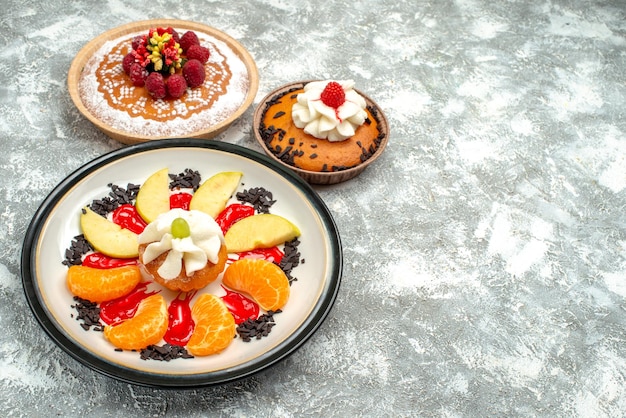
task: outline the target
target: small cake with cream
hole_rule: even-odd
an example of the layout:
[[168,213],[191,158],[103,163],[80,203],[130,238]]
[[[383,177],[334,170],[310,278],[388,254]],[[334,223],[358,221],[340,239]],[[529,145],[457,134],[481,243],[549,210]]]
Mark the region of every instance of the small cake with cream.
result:
[[363,95],[354,89],[354,82],[350,80],[341,81],[328,80],[299,83],[270,95],[261,103],[258,133],[269,151],[283,162],[299,169],[316,172],[335,172],[349,169],[360,165],[374,154],[387,134],[386,126],[377,107]]
[[171,290],[186,292],[203,288],[215,280],[224,269],[227,258],[227,252],[221,229],[211,216],[203,212],[194,210],[173,209],[158,216],[156,220],[150,223],[139,236],[139,264],[144,275],[165,287]]

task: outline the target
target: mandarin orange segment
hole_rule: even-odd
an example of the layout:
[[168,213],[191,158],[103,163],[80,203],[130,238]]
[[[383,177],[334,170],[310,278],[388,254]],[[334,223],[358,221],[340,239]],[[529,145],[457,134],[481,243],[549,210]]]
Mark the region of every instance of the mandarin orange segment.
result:
[[124,266],[108,269],[100,269],[79,265],[75,265],[68,268],[67,279],[67,285],[72,294],[79,297],[90,301],[99,303],[115,299],[124,296],[132,291],[141,280],[141,274],[139,268],[135,265]]
[[243,258],[234,262],[225,271],[223,277],[223,284],[231,289],[248,294],[266,311],[281,309],[288,301],[290,294],[290,287],[288,278],[282,269],[272,262],[262,259]]
[[163,296],[159,294],[155,294],[141,301],[136,313],[132,318],[114,326],[105,325],[104,334],[105,338],[111,342],[116,347],[126,350],[137,350],[145,348],[150,345],[158,344],[164,336],[168,327],[168,319],[167,304]]
[[208,293],[201,295],[192,307],[192,317],[195,323],[195,327],[192,335],[186,347],[189,352],[195,356],[206,356],[219,353],[225,349],[233,340],[236,330],[236,326],[234,318],[224,303],[219,297]]

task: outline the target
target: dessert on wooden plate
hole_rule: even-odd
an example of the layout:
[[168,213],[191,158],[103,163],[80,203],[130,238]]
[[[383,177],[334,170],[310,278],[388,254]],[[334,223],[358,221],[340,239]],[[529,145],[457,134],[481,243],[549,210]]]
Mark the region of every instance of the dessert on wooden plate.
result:
[[299,82],[284,86],[270,93],[263,99],[255,112],[254,121],[255,136],[269,155],[287,166],[309,182],[320,184],[333,184],[353,178],[361,172],[379,156],[385,148],[388,138],[388,126],[384,114],[371,99],[354,89],[354,82],[350,80],[342,81],[327,80],[323,81]]
[[170,137],[212,138],[222,132],[248,108],[255,96],[258,86],[258,76],[255,64],[248,52],[236,41],[227,35],[208,26],[179,20],[155,20],[128,24],[105,33],[87,44],[75,58],[69,71],[68,84],[71,96],[78,109],[103,132],[120,141],[128,144]]

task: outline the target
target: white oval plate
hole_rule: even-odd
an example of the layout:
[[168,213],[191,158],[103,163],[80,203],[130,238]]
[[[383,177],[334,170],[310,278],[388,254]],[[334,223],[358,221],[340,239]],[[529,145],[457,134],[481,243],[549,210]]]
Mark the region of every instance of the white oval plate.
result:
[[[22,280],[28,302],[39,323],[54,341],[74,358],[101,373],[131,383],[163,387],[195,387],[220,384],[242,378],[269,367],[294,352],[316,331],[329,312],[336,298],[342,275],[342,252],[339,234],[329,210],[314,190],[298,176],[261,154],[239,146],[226,143],[191,139],[170,139],[134,145],[111,152],[88,163],[71,174],[50,193],[33,217],[26,234],[22,254]],[[272,192],[276,203],[271,207],[270,212],[286,217],[301,229],[299,250],[302,262],[291,273],[297,280],[292,283],[290,298],[282,313],[273,316],[276,323],[268,337],[248,342],[236,337],[226,350],[217,355],[168,361],[142,360],[138,352],[118,352],[99,332],[83,330],[76,318],[76,310],[71,307],[75,302],[66,285],[67,268],[62,262],[72,239],[80,234],[79,219],[81,208],[109,193],[110,182],[124,188],[128,183],[141,184],[154,172],[166,167],[175,175],[188,168],[199,171],[203,180],[220,171],[240,171],[244,173],[240,190],[261,186]],[[223,294],[218,281],[198,293],[211,292],[219,296]]]

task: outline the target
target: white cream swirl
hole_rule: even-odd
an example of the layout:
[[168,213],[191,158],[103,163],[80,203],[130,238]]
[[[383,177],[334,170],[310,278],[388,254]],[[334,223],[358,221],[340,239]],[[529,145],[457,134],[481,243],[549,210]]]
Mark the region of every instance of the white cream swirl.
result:
[[[160,215],[144,229],[138,238],[139,244],[148,244],[144,250],[142,263],[147,264],[166,252],[168,253],[164,261],[157,271],[165,279],[173,279],[179,275],[184,264],[187,276],[191,276],[194,272],[203,269],[209,262],[216,264],[219,259],[218,254],[224,239],[221,229],[211,216],[203,212],[194,210],[173,209]],[[175,238],[171,232],[172,221],[177,218],[182,218],[188,223],[190,230],[190,236],[183,238]]]
[[337,81],[342,87],[345,93],[345,102],[337,109],[330,107],[323,103],[320,97],[325,87],[331,81],[317,81],[306,84],[303,93],[298,94],[297,101],[292,107],[292,118],[295,125],[309,134],[319,139],[326,139],[332,142],[342,141],[353,136],[358,126],[362,125],[367,117],[365,99],[353,89],[354,81],[350,80]]

